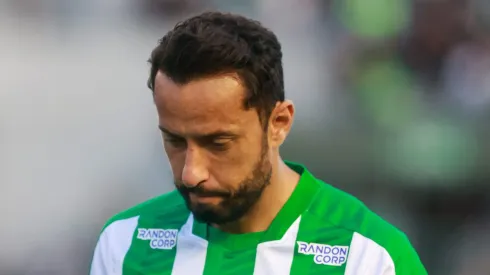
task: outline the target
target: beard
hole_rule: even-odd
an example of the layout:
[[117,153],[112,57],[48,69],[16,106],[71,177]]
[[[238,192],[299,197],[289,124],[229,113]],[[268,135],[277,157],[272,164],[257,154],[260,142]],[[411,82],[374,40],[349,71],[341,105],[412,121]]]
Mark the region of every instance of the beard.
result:
[[[217,224],[224,224],[236,221],[245,216],[260,198],[264,190],[270,183],[272,172],[271,164],[267,156],[268,147],[266,141],[262,143],[261,155],[254,166],[252,172],[245,179],[241,181],[236,190],[228,191],[223,191],[207,190],[200,185],[191,188],[187,187],[181,182],[175,182],[176,187],[184,199],[188,208],[193,214],[195,220],[206,223]],[[204,196],[217,196],[223,198],[217,205],[211,204],[192,202],[189,195],[192,194]]]

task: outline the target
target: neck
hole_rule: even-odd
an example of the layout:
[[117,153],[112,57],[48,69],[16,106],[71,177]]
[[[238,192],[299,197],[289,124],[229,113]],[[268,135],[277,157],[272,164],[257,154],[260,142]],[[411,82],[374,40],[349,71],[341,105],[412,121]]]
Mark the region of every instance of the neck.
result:
[[260,198],[244,217],[235,222],[217,226],[220,229],[225,232],[237,234],[243,233],[260,232],[265,231],[290,197],[299,181],[300,177],[297,173],[287,166],[279,156],[272,164],[272,172],[270,184],[265,188]]

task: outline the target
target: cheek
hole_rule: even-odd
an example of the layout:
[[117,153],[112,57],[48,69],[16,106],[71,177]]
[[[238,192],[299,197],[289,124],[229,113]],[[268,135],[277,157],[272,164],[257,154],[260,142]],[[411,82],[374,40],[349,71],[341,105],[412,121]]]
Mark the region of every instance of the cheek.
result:
[[260,160],[262,150],[261,144],[241,143],[232,148],[226,155],[221,157],[218,155],[212,157],[210,168],[212,170],[212,174],[217,181],[224,184],[227,183],[235,185],[250,177],[259,160]]
[[242,167],[242,169],[246,167],[250,164],[255,162],[260,155],[261,149],[261,145],[254,140],[250,140],[242,139],[231,146],[229,150],[223,153],[213,154],[213,160],[220,164],[220,166],[224,166],[229,169],[238,168]]

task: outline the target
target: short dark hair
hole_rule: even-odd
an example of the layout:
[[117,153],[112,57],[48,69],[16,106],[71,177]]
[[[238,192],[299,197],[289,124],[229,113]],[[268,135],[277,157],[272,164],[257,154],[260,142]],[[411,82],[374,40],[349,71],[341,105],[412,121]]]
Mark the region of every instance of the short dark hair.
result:
[[155,78],[159,70],[178,84],[184,84],[199,78],[208,77],[222,73],[237,73],[247,90],[247,94],[244,104],[245,109],[256,108],[262,123],[267,127],[267,122],[277,102],[285,101],[281,46],[275,34],[264,27],[258,22],[235,14],[216,12],[206,12],[179,23],[160,40],[158,45],[152,52],[149,61],[152,67],[147,85],[154,92]]

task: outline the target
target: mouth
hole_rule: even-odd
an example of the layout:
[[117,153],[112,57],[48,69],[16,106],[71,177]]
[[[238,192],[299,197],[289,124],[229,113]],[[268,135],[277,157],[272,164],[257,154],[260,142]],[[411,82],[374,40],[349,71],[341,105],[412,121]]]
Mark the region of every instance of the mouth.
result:
[[222,196],[215,195],[201,194],[190,193],[189,196],[190,200],[193,201],[201,203],[210,203],[217,202],[221,200],[222,200]]

